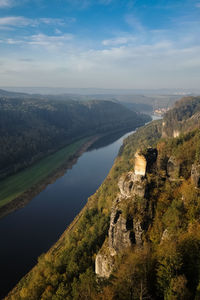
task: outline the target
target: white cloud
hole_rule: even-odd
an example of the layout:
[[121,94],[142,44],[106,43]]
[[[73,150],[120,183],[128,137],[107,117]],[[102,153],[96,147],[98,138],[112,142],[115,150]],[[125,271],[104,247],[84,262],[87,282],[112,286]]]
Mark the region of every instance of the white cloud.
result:
[[43,51],[44,48],[46,50],[44,51],[52,52],[56,54],[57,54],[60,48],[63,52],[71,43],[74,37],[72,34],[54,35],[51,36],[40,33],[35,35],[34,35],[20,39],[15,38],[11,38],[1,39],[0,42],[2,44],[21,46],[19,47],[25,51],[30,51],[34,49],[35,52],[37,48],[38,50]]
[[117,0],[66,0],[66,4],[67,3],[70,5],[75,6],[79,9],[85,9],[91,6],[96,5],[107,5],[105,6],[109,5],[115,1]]
[[13,0],[0,0],[0,8],[3,8],[12,7],[14,4]]
[[20,16],[18,17],[14,16],[10,16],[8,17],[1,17],[0,20],[0,24],[1,28],[3,26],[26,26],[30,24],[31,22],[31,20]]
[[80,9],[84,9],[89,7],[90,6],[92,1],[90,0],[72,0],[74,1],[70,0],[66,0],[66,3],[69,5],[75,6]]
[[[47,25],[55,23],[53,29],[56,34],[48,35],[41,33],[23,37],[7,38],[1,38],[0,43],[10,44],[12,47],[4,47],[8,52],[2,53],[1,58],[5,63],[0,69],[0,80],[5,86],[7,81],[12,85],[30,85],[82,87],[132,88],[183,87],[198,86],[200,78],[200,46],[197,37],[197,32],[193,33],[192,42],[191,41],[191,30],[185,30],[181,31],[176,34],[171,34],[170,30],[162,30],[156,29],[151,31],[144,28],[140,22],[131,15],[128,15],[126,20],[132,28],[131,33],[125,32],[116,32],[112,38],[101,41],[101,45],[98,49],[99,42],[92,43],[81,40],[70,34],[62,34],[63,28],[56,27],[56,22],[61,24],[63,20],[46,18],[32,20],[19,17],[22,19],[9,18],[11,19],[0,18],[0,24],[13,24],[10,26],[17,26],[27,23],[31,26],[37,26],[38,23]],[[27,56],[29,60],[22,60]],[[16,51],[11,50],[15,47]]]
[[22,16],[9,16],[7,17],[1,17],[0,20],[0,27],[1,29],[6,28],[6,29],[10,27],[17,27],[30,26],[34,27],[38,26],[42,24],[52,26],[62,26],[70,24],[68,23],[72,23],[76,22],[76,19],[74,18],[58,19],[60,18],[40,18],[36,19],[26,18]]
[[134,15],[130,14],[129,14],[125,16],[125,20],[127,24],[135,30],[138,31],[142,31],[140,32],[144,31],[144,27],[140,21],[140,20],[135,17]]
[[70,41],[73,39],[73,35],[71,34],[66,34],[58,36],[50,36],[43,34],[39,33],[41,34],[33,35],[32,34],[30,41],[27,42],[27,44],[31,45],[47,47],[56,48],[62,46],[64,46],[66,42]]
[[29,0],[0,0],[0,9],[3,8],[1,9],[5,8],[3,9],[13,8],[11,7],[22,5],[26,2],[31,1]]
[[35,22],[40,23],[42,23],[48,25],[52,25],[63,26],[71,23],[75,23],[76,21],[76,19],[75,18],[71,18],[69,17],[64,19],[54,18],[40,18],[35,20]]
[[137,39],[133,36],[120,36],[122,37],[118,37],[111,39],[103,40],[102,43],[104,46],[114,46],[121,45],[133,42]]

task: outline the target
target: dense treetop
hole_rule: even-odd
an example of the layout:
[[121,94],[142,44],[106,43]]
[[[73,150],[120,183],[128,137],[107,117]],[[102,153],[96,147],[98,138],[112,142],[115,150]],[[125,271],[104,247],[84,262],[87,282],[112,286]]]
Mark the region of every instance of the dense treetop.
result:
[[31,164],[44,156],[57,150],[81,138],[101,134],[106,134],[113,131],[117,131],[127,129],[132,129],[143,124],[151,118],[131,111],[119,104],[108,101],[88,101],[84,102],[57,100],[28,97],[24,96],[16,97],[0,96],[0,142],[1,146],[0,153],[0,179]]

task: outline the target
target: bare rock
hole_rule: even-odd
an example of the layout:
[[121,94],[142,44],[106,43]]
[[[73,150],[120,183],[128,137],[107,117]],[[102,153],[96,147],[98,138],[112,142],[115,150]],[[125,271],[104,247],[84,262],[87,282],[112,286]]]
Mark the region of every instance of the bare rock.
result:
[[141,246],[142,246],[143,242],[142,239],[142,235],[144,231],[142,228],[141,223],[140,221],[134,221],[134,229],[135,235],[136,245]]
[[123,175],[120,179],[118,183],[118,185],[120,190],[120,194],[119,198],[128,198],[133,197],[136,195],[142,197],[146,196],[145,195],[146,182],[146,178],[144,176],[133,173],[135,172],[130,172],[126,175]]
[[180,174],[180,165],[178,161],[172,156],[171,156],[168,161],[167,166],[167,173],[170,178],[170,179],[174,180],[178,178]]
[[96,275],[100,277],[109,278],[109,276],[110,276],[114,266],[114,256],[111,255],[111,253],[105,254],[99,252],[96,257],[95,264],[95,271]]
[[130,230],[133,229],[133,219],[132,221],[132,225],[122,216],[122,212],[119,210],[114,210],[111,215],[110,225],[109,232],[109,248],[113,248],[117,251],[120,251],[132,245],[131,234]]
[[180,133],[180,131],[178,130],[174,130],[173,132],[173,136],[174,138],[179,137]]
[[196,186],[194,187],[200,188],[200,165],[194,164],[192,165],[191,174],[191,182]]
[[161,239],[161,243],[162,243],[170,238],[170,235],[168,229],[165,229],[162,235]]
[[136,152],[135,157],[135,164],[134,171],[135,175],[145,176],[146,175],[146,171],[147,163],[145,156],[141,154],[138,152]]
[[134,182],[132,181],[134,180],[133,175],[134,175],[133,172],[130,172],[125,175],[124,175],[119,179],[118,186],[120,190],[121,197],[130,197],[132,194]]

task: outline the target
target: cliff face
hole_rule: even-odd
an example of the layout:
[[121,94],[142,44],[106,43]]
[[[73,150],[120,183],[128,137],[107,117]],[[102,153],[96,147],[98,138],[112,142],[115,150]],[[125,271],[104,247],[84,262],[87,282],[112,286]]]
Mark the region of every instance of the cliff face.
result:
[[147,193],[148,189],[147,170],[150,172],[155,164],[157,157],[157,149],[148,148],[145,154],[141,154],[138,150],[135,155],[134,170],[123,175],[118,182],[118,186],[120,191],[116,199],[114,200],[110,217],[110,224],[108,234],[108,238],[97,255],[95,263],[95,272],[100,277],[109,277],[114,268],[115,256],[127,248],[135,245],[138,247],[142,247],[143,243],[143,233],[147,230],[149,221],[152,215],[152,212],[148,205]]
[[194,164],[192,165],[191,174],[191,182],[193,183],[196,188],[200,188],[200,164]]
[[162,125],[162,138],[171,137],[175,138],[179,137],[181,133],[184,133],[194,129],[195,128],[199,128],[200,112],[199,113],[200,107],[200,97],[186,97],[181,100],[175,103],[175,104],[174,108],[170,110],[165,114]]
[[[193,100],[196,106],[192,108],[188,116],[182,115],[186,111],[181,107],[185,104],[188,108],[188,99],[184,100],[180,107],[178,103],[176,108],[166,114],[162,124],[162,137],[166,138],[158,143],[158,148],[148,148],[136,151],[134,159],[134,165],[133,170],[122,175],[118,181],[119,193],[116,199],[114,200],[110,217],[110,224],[108,233],[108,237],[97,255],[95,264],[96,266],[96,274],[100,277],[109,277],[115,268],[115,260],[118,254],[129,248],[143,248],[144,241],[147,241],[147,233],[153,225],[155,214],[155,203],[152,194],[157,193],[156,185],[161,190],[168,185],[174,188],[181,185],[185,180],[189,180],[197,189],[200,187],[200,163],[195,163],[191,164],[190,161],[194,162],[194,155],[188,151],[187,147],[195,142],[187,142],[192,139],[194,134],[189,133],[191,129],[195,131],[198,127],[198,121],[200,114],[196,110],[200,102],[200,97]],[[164,228],[160,238],[160,243],[164,243],[170,236],[170,229]],[[184,132],[188,134],[186,137],[179,140],[180,135],[184,136]],[[171,141],[174,137],[178,141],[174,143]],[[181,195],[182,199],[184,199],[184,195]]]

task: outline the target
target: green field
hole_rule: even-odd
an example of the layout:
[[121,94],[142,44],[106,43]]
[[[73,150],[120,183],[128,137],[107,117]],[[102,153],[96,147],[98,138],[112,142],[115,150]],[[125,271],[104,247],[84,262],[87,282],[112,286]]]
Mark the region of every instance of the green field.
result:
[[0,182],[0,207],[1,207],[13,200],[22,194],[30,188],[36,184],[40,182],[50,175],[52,172],[58,168],[69,159],[69,157],[75,153],[89,138],[85,138],[63,148],[57,152],[41,160],[37,163],[30,167],[12,176],[11,176]]

